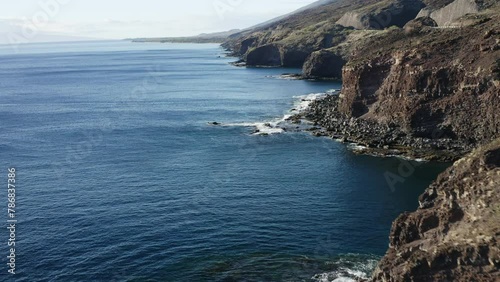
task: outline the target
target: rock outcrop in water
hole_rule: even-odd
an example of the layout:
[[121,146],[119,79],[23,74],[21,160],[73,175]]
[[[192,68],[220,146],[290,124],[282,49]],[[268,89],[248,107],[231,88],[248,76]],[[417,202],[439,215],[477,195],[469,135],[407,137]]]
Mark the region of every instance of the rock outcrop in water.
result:
[[492,143],[479,149],[457,162],[437,179],[419,199],[420,207],[416,212],[402,214],[393,224],[390,236],[390,248],[373,275],[373,281],[461,281],[465,282],[476,281],[500,281],[500,138]]
[[[500,83],[499,70],[499,20],[497,14],[494,19],[489,17],[479,18],[476,23],[466,28],[442,31],[426,29],[421,33],[406,35],[399,31],[388,35],[380,42],[375,41],[361,48],[359,55],[355,55],[343,70],[344,88],[340,110],[345,114],[360,117],[366,114],[381,121],[392,120],[418,135],[429,135],[440,125],[446,124],[450,137],[471,138],[482,140],[490,139],[499,132],[498,115],[498,96]],[[462,127],[465,120],[476,125],[468,128]],[[470,115],[471,111],[476,111],[476,115]],[[488,119],[488,124],[480,124]],[[451,114],[453,118],[446,119]]]

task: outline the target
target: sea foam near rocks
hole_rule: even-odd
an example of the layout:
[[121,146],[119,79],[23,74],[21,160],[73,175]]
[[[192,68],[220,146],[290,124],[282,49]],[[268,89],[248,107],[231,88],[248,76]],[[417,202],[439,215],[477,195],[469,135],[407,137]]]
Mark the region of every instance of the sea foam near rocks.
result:
[[342,259],[333,263],[334,265],[338,266],[338,270],[318,274],[314,275],[311,279],[317,282],[355,282],[361,279],[368,279],[371,273],[376,266],[378,262],[378,260],[374,258],[364,259],[358,258],[354,260]]
[[251,135],[266,135],[279,134],[287,132],[297,132],[306,130],[312,126],[312,122],[305,120],[291,120],[293,117],[301,114],[308,110],[311,104],[315,101],[323,98],[337,90],[332,89],[327,91],[326,93],[314,93],[298,96],[294,96],[295,101],[292,109],[282,117],[270,121],[256,122],[228,123],[212,123],[226,127],[248,127],[256,129]]
[[293,114],[298,114],[302,113],[308,109],[309,109],[311,103],[315,101],[323,98],[327,96],[329,94],[327,93],[314,93],[305,95],[297,96],[293,96],[296,100],[294,107],[290,112]]

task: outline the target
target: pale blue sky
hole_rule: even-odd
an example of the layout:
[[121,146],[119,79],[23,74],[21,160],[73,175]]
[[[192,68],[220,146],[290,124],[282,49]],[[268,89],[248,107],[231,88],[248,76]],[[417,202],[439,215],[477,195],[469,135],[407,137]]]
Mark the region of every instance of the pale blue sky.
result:
[[[234,28],[245,28],[289,12],[316,1],[314,0],[190,0],[172,1],[150,0],[14,0],[0,0],[0,42],[5,41],[6,34],[13,33],[22,34],[24,28],[24,37],[33,37],[31,41],[41,41],[44,34],[52,34],[85,37],[119,39],[129,37],[152,37],[194,35],[205,32],[211,32],[228,30]],[[46,3],[45,7],[40,3]]]

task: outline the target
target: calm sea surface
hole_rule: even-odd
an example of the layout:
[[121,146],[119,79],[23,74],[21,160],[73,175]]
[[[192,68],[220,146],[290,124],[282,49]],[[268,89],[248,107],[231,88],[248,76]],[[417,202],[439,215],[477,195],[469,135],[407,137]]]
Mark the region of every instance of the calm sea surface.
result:
[[293,108],[298,96],[340,88],[340,84],[279,79],[279,74],[301,70],[239,68],[227,64],[235,58],[226,58],[218,45],[160,44],[135,44],[127,42],[93,42],[87,43],[36,44],[23,46],[14,55],[10,46],[0,46],[0,171],[2,207],[0,221],[7,222],[7,168],[17,168],[16,219],[16,277],[7,274],[8,232],[4,227],[0,234],[0,281],[343,281],[367,275],[387,249],[390,224],[402,211],[416,209],[418,196],[445,166],[438,164],[423,164],[393,192],[383,176],[387,172],[397,173],[401,160],[354,155],[344,145],[325,138],[316,138],[304,133],[285,133],[266,136],[252,135],[254,128],[242,126],[209,126],[208,122],[239,124],[271,121],[280,118]]

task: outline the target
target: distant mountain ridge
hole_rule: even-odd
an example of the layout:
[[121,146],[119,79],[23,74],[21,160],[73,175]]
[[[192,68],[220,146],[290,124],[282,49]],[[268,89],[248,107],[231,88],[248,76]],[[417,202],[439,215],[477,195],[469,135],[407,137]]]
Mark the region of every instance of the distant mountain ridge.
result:
[[233,34],[240,32],[241,30],[237,29],[233,29],[233,30],[221,32],[211,33],[203,33],[195,36],[183,37],[169,37],[147,38],[137,38],[127,39],[135,42],[155,42],[164,43],[168,42],[177,43],[221,43],[228,39],[227,38]]
[[243,30],[245,31],[249,31],[254,30],[260,28],[264,28],[267,26],[277,22],[286,18],[300,13],[305,11],[323,6],[339,0],[320,0],[303,7],[296,10],[290,13],[274,18],[270,20],[251,27]]
[[264,28],[286,18],[305,11],[323,6],[338,0],[320,0],[305,6],[294,11],[267,21],[250,27],[242,30],[238,29],[235,29],[227,31],[210,33],[203,33],[198,35],[185,37],[168,37],[146,38],[135,38],[129,39],[135,42],[180,42],[203,43],[222,43],[227,40],[231,35],[236,36],[239,34],[252,31],[260,28]]

